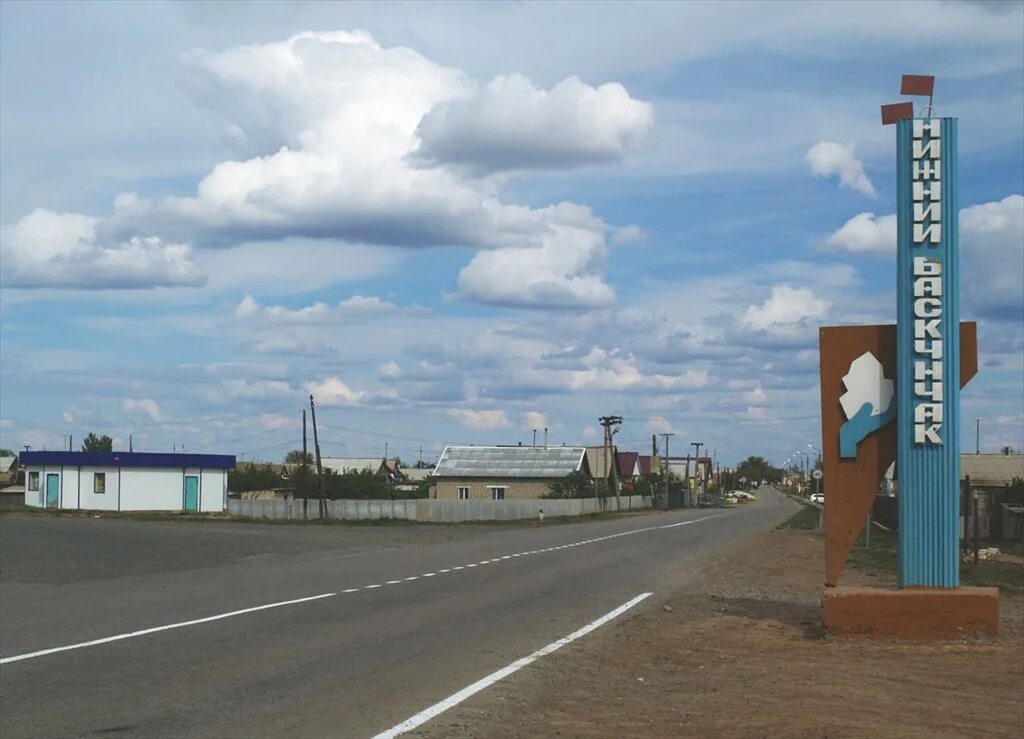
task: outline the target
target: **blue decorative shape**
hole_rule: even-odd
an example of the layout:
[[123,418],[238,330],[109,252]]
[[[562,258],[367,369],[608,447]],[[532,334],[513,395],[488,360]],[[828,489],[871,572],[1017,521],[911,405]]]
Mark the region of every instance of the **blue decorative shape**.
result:
[[890,402],[888,409],[879,414],[875,415],[873,403],[865,402],[854,416],[845,422],[840,428],[839,437],[840,457],[848,459],[856,458],[858,445],[869,435],[888,424],[895,417],[897,406],[896,402]]

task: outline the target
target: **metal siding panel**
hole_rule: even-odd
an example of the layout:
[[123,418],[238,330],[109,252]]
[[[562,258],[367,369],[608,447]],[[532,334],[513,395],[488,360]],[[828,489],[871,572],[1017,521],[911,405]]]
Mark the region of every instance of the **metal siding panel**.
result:
[[913,439],[914,415],[913,338],[913,271],[911,167],[912,119],[897,123],[898,252],[897,257],[897,375],[898,429],[897,474],[899,483],[900,569],[900,586],[958,587],[959,583],[959,445],[960,427],[959,390],[959,314],[957,120],[944,117],[941,121],[942,151],[941,188],[942,239],[937,250],[929,250],[928,256],[942,261],[943,313],[939,324],[943,341],[943,436],[941,445],[915,445]]

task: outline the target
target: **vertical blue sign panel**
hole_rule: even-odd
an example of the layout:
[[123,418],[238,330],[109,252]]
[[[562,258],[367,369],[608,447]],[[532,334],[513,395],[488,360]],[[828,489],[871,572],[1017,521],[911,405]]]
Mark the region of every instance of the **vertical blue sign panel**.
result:
[[959,583],[959,481],[960,477],[959,274],[957,120],[952,118],[906,119],[898,122],[897,378],[896,383],[898,438],[897,471],[899,484],[900,586],[958,587]]

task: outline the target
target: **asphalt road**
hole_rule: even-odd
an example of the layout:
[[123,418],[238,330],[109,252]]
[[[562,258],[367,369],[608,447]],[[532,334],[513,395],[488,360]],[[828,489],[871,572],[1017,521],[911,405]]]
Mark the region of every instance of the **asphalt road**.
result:
[[656,594],[637,608],[661,607],[659,598],[686,587],[707,560],[747,535],[781,521],[794,505],[764,488],[758,502],[729,510],[671,511],[563,525],[320,527],[4,516],[0,521],[0,658],[14,656],[295,599],[333,595],[120,640],[9,662],[0,666],[0,736],[248,737],[259,736],[362,737],[386,729],[489,673],[565,635],[644,591]]

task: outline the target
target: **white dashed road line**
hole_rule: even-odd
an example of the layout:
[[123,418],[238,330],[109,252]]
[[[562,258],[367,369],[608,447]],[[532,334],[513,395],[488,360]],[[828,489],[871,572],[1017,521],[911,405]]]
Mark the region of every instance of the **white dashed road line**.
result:
[[332,592],[296,599],[268,604],[192,620],[140,630],[75,644],[52,648],[24,654],[7,657],[0,659],[0,664],[4,664],[43,656],[55,653],[83,648],[136,637],[167,630],[175,629],[228,618],[258,611],[332,597],[338,594]]
[[[91,646],[132,638],[162,631],[214,621],[263,610],[336,596],[340,593],[328,593],[253,607],[184,622],[149,628],[90,641],[23,654],[0,658],[0,665],[8,663]],[[406,577],[401,580],[389,580],[386,584],[397,584],[435,576],[441,574],[501,561],[514,557],[534,555],[563,549],[661,529],[669,529],[701,522],[727,514],[717,514],[692,520],[625,531],[610,535],[544,549],[532,550],[444,569],[415,576]],[[380,583],[354,588],[348,588],[338,591],[342,594],[350,594],[362,591],[382,588]]]
[[535,661],[584,636],[608,622],[616,618],[648,597],[653,594],[649,592],[640,595],[623,604],[580,629],[522,658],[468,686],[406,720],[376,735],[373,739],[391,739],[416,728],[474,695]]

